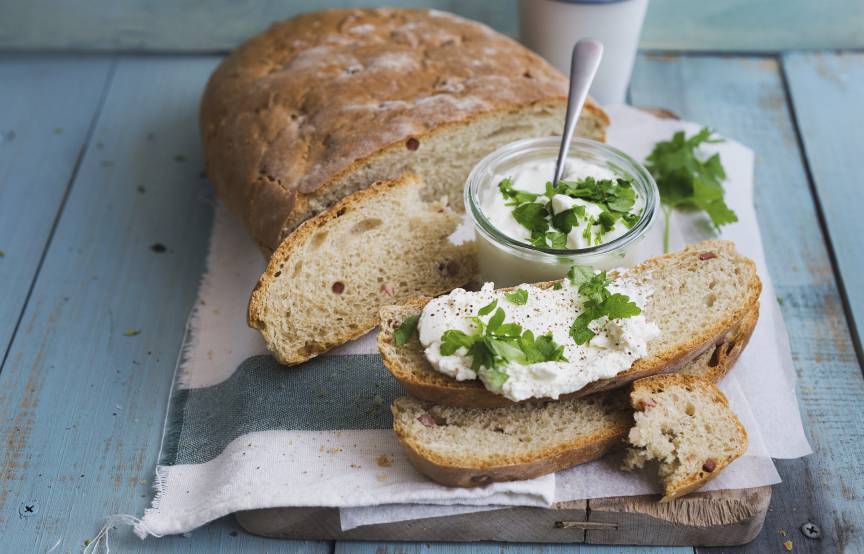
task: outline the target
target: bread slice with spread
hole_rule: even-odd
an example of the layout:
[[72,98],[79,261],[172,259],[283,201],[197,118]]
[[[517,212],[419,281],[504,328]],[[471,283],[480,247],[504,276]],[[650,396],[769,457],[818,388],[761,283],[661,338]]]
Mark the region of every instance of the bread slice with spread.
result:
[[[633,410],[629,405],[626,388],[585,397],[554,402],[525,402],[489,409],[439,405],[409,397],[398,398],[392,405],[394,431],[413,465],[432,480],[448,486],[469,487],[486,485],[491,482],[528,479],[598,459],[611,449],[622,444],[633,424]],[[716,382],[729,371],[748,342],[758,319],[758,305],[723,339],[680,368],[680,374],[709,383]]]
[[[730,334],[734,335],[747,314],[757,313],[761,284],[752,261],[740,255],[729,241],[707,241],[689,246],[682,251],[653,258],[627,271],[628,278],[637,277],[654,289],[642,312],[646,319],[658,325],[661,334],[647,342],[647,354],[613,377],[600,379],[561,397],[574,398],[619,387],[640,378],[681,368]],[[378,337],[378,345],[385,365],[413,397],[443,405],[484,408],[512,405],[513,401],[490,391],[478,380],[459,381],[436,371],[426,358],[423,347],[415,338],[402,347],[396,345],[393,334],[405,320],[420,313],[429,299],[420,299],[403,306],[388,306],[381,309],[381,331]],[[537,286],[550,288],[555,283],[546,283]]]
[[626,469],[641,468],[648,462],[658,461],[658,472],[664,487],[664,495],[660,502],[667,502],[700,488],[746,451],[748,443],[746,430],[728,405],[727,399],[714,384],[693,375],[670,374],[650,377],[635,382],[631,394],[631,404],[634,410],[635,425],[629,430],[628,439],[630,445],[624,463]]
[[366,333],[377,325],[380,306],[422,295],[440,294],[467,283],[477,271],[471,242],[455,246],[448,238],[462,219],[444,204],[421,200],[422,183],[414,174],[406,174],[396,180],[377,183],[344,199],[331,208],[304,223],[282,243],[273,255],[252,294],[248,308],[248,324],[261,332],[267,346],[279,362],[290,365],[297,364]]

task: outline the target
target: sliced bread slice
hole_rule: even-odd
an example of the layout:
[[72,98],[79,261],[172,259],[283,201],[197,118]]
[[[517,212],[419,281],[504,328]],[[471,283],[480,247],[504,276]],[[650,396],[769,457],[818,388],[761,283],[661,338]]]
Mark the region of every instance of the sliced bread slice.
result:
[[291,365],[299,363],[366,333],[377,324],[379,307],[422,295],[437,295],[469,282],[476,270],[472,244],[453,245],[448,239],[462,218],[442,203],[428,203],[421,200],[422,182],[410,172],[396,180],[379,182],[367,189],[354,193],[303,224],[278,247],[252,293],[248,309],[248,324],[261,332],[268,348],[279,362]]
[[727,399],[715,385],[695,376],[672,374],[651,377],[634,382],[630,403],[636,411],[634,415],[635,425],[629,432],[628,440],[634,446],[628,449],[624,464],[626,469],[641,468],[647,462],[655,460],[659,462],[659,474],[665,491],[661,502],[666,502],[696,490],[715,477],[727,466],[746,451],[748,442],[746,430],[729,407]]
[[[654,292],[643,310],[646,319],[657,324],[661,331],[661,336],[648,342],[648,356],[638,360],[628,369],[611,378],[596,381],[562,398],[574,398],[622,386],[636,379],[679,369],[731,333],[747,314],[755,311],[758,317],[758,301],[761,285],[754,263],[737,252],[730,241],[706,241],[689,246],[685,250],[651,259],[628,271],[627,275],[653,287]],[[478,381],[458,381],[436,371],[425,358],[422,345],[414,338],[400,348],[394,341],[394,332],[406,318],[419,314],[429,298],[414,299],[403,306],[388,306],[381,309],[381,331],[378,337],[378,345],[385,365],[412,396],[438,404],[471,407],[492,407],[512,405],[513,401],[489,391]],[[539,286],[552,286],[551,282]]]
[[[448,486],[471,487],[498,481],[528,479],[597,459],[624,440],[633,422],[633,411],[627,403],[625,388],[585,397],[554,402],[512,403],[508,406],[486,409],[436,405],[409,397],[398,398],[392,405],[394,430],[409,459],[418,470],[435,481]],[[753,311],[721,342],[708,349],[678,371],[710,383],[724,376],[735,362],[746,345],[758,318],[758,311]],[[407,349],[416,354],[418,349]]]

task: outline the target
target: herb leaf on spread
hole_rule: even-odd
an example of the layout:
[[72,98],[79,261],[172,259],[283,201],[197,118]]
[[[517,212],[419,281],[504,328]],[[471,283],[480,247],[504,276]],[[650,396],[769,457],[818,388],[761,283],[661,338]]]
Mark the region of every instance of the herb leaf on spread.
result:
[[505,298],[510,302],[517,305],[523,305],[527,304],[528,298],[528,292],[525,290],[520,288],[514,292],[505,294]]
[[[523,330],[522,326],[516,323],[503,323],[507,316],[502,308],[496,308],[497,299],[482,308],[475,317],[470,318],[474,328],[471,334],[458,330],[448,330],[443,333],[441,340],[440,353],[446,356],[453,355],[462,347],[471,358],[471,368],[482,376],[486,382],[494,388],[500,388],[509,377],[502,368],[509,363],[529,364],[550,361],[567,361],[563,354],[564,347],[556,343],[550,333],[536,337],[531,330]],[[518,296],[520,302],[527,303],[528,291],[520,289],[510,294]],[[484,323],[479,316],[487,315],[495,310],[494,314]]]
[[664,253],[669,251],[669,228],[672,210],[676,208],[687,208],[701,210],[706,213],[717,231],[721,226],[738,221],[737,216],[725,203],[723,185],[726,175],[718,153],[704,160],[696,153],[700,145],[722,142],[722,139],[711,139],[712,130],[704,128],[687,139],[683,131],[676,132],[670,140],[658,142],[651,153],[646,159],[646,167],[654,177],[658,186],[665,217],[664,244]]
[[[629,179],[619,178],[598,180],[592,177],[576,180],[561,180],[555,188],[547,181],[545,192],[541,194],[515,189],[510,177],[502,180],[497,187],[506,200],[506,205],[513,207],[512,214],[515,220],[530,232],[529,242],[534,246],[564,249],[568,247],[568,234],[581,223],[587,224],[582,235],[588,245],[601,243],[603,234],[612,230],[618,221],[628,228],[632,227],[641,215],[641,211],[631,211],[636,201],[636,193]],[[594,203],[602,212],[596,217],[588,216],[584,205],[577,205],[555,214],[552,205],[552,200],[557,194]],[[599,230],[592,232],[593,226],[600,226]]]
[[605,316],[612,320],[632,317],[641,314],[641,309],[627,296],[620,293],[611,293],[607,286],[613,281],[607,278],[606,271],[602,272],[585,279],[585,266],[574,266],[568,273],[568,277],[574,285],[578,285],[578,292],[584,299],[584,310],[574,321],[570,329],[570,335],[579,346],[587,343],[597,334],[588,327],[590,323]]
[[490,313],[496,308],[498,300],[494,299],[493,301],[479,309],[478,314],[480,316],[488,315]]
[[415,332],[419,321],[420,316],[418,315],[407,317],[394,332],[394,343],[399,347],[404,346]]

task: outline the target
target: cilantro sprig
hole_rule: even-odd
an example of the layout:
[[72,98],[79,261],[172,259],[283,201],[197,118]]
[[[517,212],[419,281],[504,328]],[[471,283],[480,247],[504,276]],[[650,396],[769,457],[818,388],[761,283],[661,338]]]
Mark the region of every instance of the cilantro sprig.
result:
[[687,208],[705,211],[717,231],[721,226],[738,221],[737,215],[725,204],[723,184],[726,175],[718,153],[703,160],[697,152],[700,145],[722,142],[722,139],[711,139],[712,130],[704,128],[687,139],[683,131],[676,132],[671,140],[658,142],[651,153],[646,159],[646,167],[654,177],[658,187],[665,216],[664,239],[664,253],[669,251],[669,229],[672,212],[675,208]]
[[[471,358],[471,368],[479,374],[492,388],[500,388],[509,378],[503,368],[509,363],[530,364],[548,361],[567,361],[563,354],[564,347],[557,344],[550,333],[536,337],[531,330],[523,330],[521,325],[514,323],[505,323],[506,314],[502,308],[497,307],[497,299],[478,310],[478,315],[471,318],[474,330],[471,334],[458,330],[447,330],[442,335],[440,353],[446,356],[452,355],[463,347]],[[493,312],[486,323],[480,317]]]
[[583,312],[576,318],[571,326],[569,334],[578,345],[586,344],[597,334],[589,328],[590,323],[605,316],[612,320],[632,317],[641,314],[641,309],[627,296],[620,293],[611,293],[607,287],[613,280],[608,279],[605,271],[595,274],[591,269],[584,266],[573,266],[568,273],[568,278],[573,285],[578,287],[578,292],[584,300]]
[[[567,249],[567,235],[583,221],[586,225],[582,235],[589,245],[602,243],[602,235],[612,230],[619,220],[628,229],[635,224],[641,213],[631,211],[636,201],[636,193],[630,180],[622,178],[597,180],[592,177],[576,180],[561,180],[556,188],[548,181],[544,193],[540,194],[516,189],[509,177],[502,180],[497,187],[506,200],[506,205],[513,207],[512,214],[515,220],[530,232],[529,242],[535,246]],[[596,217],[587,215],[585,206],[574,206],[556,214],[552,207],[552,199],[557,194],[594,203],[602,212]],[[599,226],[599,230],[592,232],[594,226]]]

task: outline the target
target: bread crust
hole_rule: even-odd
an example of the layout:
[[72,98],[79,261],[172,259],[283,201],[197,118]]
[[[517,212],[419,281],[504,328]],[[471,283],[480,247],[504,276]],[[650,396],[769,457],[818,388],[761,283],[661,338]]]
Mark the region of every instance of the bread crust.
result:
[[[201,102],[200,125],[208,175],[222,201],[242,217],[254,238],[265,251],[271,252],[300,222],[353,190],[340,190],[346,177],[385,155],[402,149],[408,161],[413,153],[406,141],[423,141],[457,126],[468,126],[483,119],[540,108],[562,110],[566,102],[567,80],[552,66],[516,42],[481,24],[437,11],[409,9],[340,9],[304,14],[275,25],[240,46],[219,65],[208,82]],[[609,117],[589,99],[582,119],[591,123],[595,138],[602,139]],[[395,174],[379,176],[394,179],[403,168],[394,168]]]
[[[758,318],[758,300],[762,288],[753,261],[739,255],[729,241],[704,241],[687,247],[683,251],[654,258],[636,266],[633,270],[648,271],[672,257],[699,256],[704,252],[721,250],[734,253],[738,261],[749,268],[753,277],[748,294],[742,301],[740,306],[724,319],[717,321],[714,325],[691,337],[674,351],[639,359],[628,369],[611,378],[596,381],[577,391],[562,395],[561,399],[576,398],[620,387],[638,379],[661,373],[675,372],[713,346],[723,342],[728,333],[734,333],[737,326],[749,313]],[[385,365],[411,396],[437,404],[468,407],[490,408],[513,405],[514,401],[487,390],[479,380],[458,381],[431,369],[424,381],[416,381],[410,368],[404,367],[393,351],[392,338],[389,333],[383,332],[378,335],[378,345]],[[415,299],[405,306],[413,309],[413,313],[403,312],[403,318],[418,313],[430,299]],[[383,330],[393,326],[384,321],[394,311],[386,307],[381,310]],[[536,285],[543,287],[553,286],[554,281]],[[521,402],[538,400],[530,399]]]
[[[394,430],[410,461],[422,473],[431,479],[446,486],[471,487],[482,486],[492,482],[529,479],[598,459],[625,440],[632,423],[632,418],[627,418],[626,422],[608,428],[584,443],[564,445],[558,449],[538,451],[533,457],[523,459],[516,463],[492,465],[480,464],[476,466],[456,465],[445,459],[441,459],[427,452],[400,429],[398,424],[397,409],[394,403]],[[748,343],[758,320],[758,303],[756,309],[747,314],[724,339],[722,343],[715,345],[716,363],[701,374],[693,374],[686,377],[710,383],[717,383],[731,369]],[[713,477],[709,475],[705,480],[693,483],[664,502],[697,489]],[[598,394],[603,395],[614,394],[608,391]],[[728,460],[720,469],[732,461]],[[633,385],[638,386],[639,380]]]

